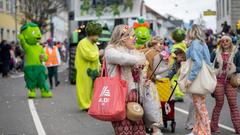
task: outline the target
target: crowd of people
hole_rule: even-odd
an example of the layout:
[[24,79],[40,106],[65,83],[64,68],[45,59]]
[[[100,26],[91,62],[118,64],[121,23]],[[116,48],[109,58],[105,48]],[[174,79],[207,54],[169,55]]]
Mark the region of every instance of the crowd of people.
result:
[[1,51],[0,61],[2,77],[8,77],[10,71],[12,73],[19,72],[23,71],[24,59],[24,55],[23,51],[19,45],[14,42],[12,42],[10,43],[5,40],[3,40],[0,45],[0,53]]
[[[224,96],[226,96],[229,104],[232,122],[236,133],[240,135],[240,116],[239,109],[237,105],[237,89],[238,85],[232,83],[239,79],[240,67],[240,51],[237,34],[235,34],[227,24],[223,24],[223,30],[221,34],[214,34],[212,30],[205,30],[199,25],[195,24],[187,31],[177,27],[170,38],[166,38],[158,36],[151,37],[148,23],[141,19],[133,27],[126,25],[117,25],[111,34],[110,41],[105,46],[99,50],[97,43],[102,32],[102,27],[99,23],[89,22],[85,29],[87,36],[80,41],[76,49],[75,66],[77,72],[76,81],[77,101],[80,109],[87,112],[94,105],[93,101],[98,101],[99,105],[96,109],[100,111],[106,110],[103,106],[113,101],[108,100],[111,95],[112,90],[109,90],[108,86],[104,86],[96,97],[100,97],[100,100],[93,100],[93,95],[97,93],[94,89],[96,89],[95,81],[100,78],[105,79],[108,77],[119,77],[117,81],[123,85],[119,92],[126,90],[127,94],[123,95],[125,99],[122,104],[126,105],[121,113],[126,113],[125,117],[121,119],[114,118],[111,122],[116,135],[144,135],[149,134],[158,135],[162,135],[161,129],[165,124],[162,118],[166,112],[160,102],[168,102],[171,91],[174,90],[175,96],[174,101],[184,102],[184,98],[187,94],[192,100],[189,105],[189,114],[185,124],[187,129],[192,131],[187,135],[209,135],[220,132],[218,124],[221,110],[224,103]],[[32,33],[33,28],[36,29],[37,25],[33,23],[29,23],[22,26],[19,38],[21,46],[17,45],[13,42],[9,43],[3,39],[0,45],[0,56],[1,72],[3,77],[8,77],[9,70],[16,71],[24,71],[26,86],[29,89],[28,98],[36,98],[35,88],[40,88],[42,97],[47,98],[52,97],[51,89],[53,89],[53,77],[56,88],[60,83],[58,76],[58,68],[62,60],[66,58],[66,46],[58,42],[54,42],[52,38],[40,45],[38,40],[41,37],[40,30],[30,38],[25,38],[27,34]],[[206,101],[206,94],[199,94],[206,90],[205,84],[201,82],[196,82],[200,75],[208,78],[206,71],[211,69],[214,71],[211,75],[216,79],[216,87],[210,93],[215,99],[215,104],[211,118],[209,118]],[[138,110],[145,112],[149,111],[145,103],[147,98],[146,91],[150,93],[156,93],[153,100],[148,99],[148,105],[153,105],[154,111],[146,114],[154,116],[152,121],[148,120],[149,116],[143,115],[138,112],[127,115],[132,111],[139,105]],[[189,69],[184,77],[185,79],[184,84],[178,87],[178,83],[183,76],[182,69],[189,60],[193,63],[186,69]],[[47,67],[50,89],[46,82],[46,67]],[[192,92],[193,84],[200,86]],[[129,104],[133,104],[133,109],[129,111]],[[117,104],[107,109],[114,109]],[[110,83],[103,80],[103,84]],[[159,114],[161,118],[156,119]],[[118,85],[118,82],[114,82]]]
[[[88,23],[86,30],[88,36],[81,40],[77,47],[75,66],[77,70],[77,78],[76,85],[79,108],[84,111],[88,111],[92,104],[92,95],[98,92],[93,91],[95,86],[94,81],[102,74],[100,69],[106,65],[106,69],[107,77],[113,77],[119,74],[120,67],[120,79],[127,81],[128,93],[126,97],[126,104],[133,102],[137,102],[142,105],[144,101],[141,98],[145,88],[155,88],[150,84],[168,79],[171,86],[175,85],[171,81],[178,79],[181,74],[180,70],[182,66],[186,61],[191,60],[192,64],[187,74],[185,84],[185,90],[179,88],[178,94],[175,93],[175,100],[182,102],[186,92],[192,100],[189,106],[189,114],[186,123],[186,129],[191,130],[190,135],[209,135],[220,132],[218,124],[220,114],[224,101],[224,97],[226,94],[230,108],[231,117],[236,134],[240,134],[240,118],[239,109],[237,106],[237,86],[234,86],[231,82],[235,75],[240,72],[240,60],[239,62],[240,52],[239,45],[235,41],[235,37],[232,32],[225,30],[225,33],[215,34],[210,30],[205,30],[199,25],[194,24],[187,32],[179,28],[173,32],[172,38],[164,38],[157,36],[152,37],[150,41],[140,47],[136,47],[137,40],[136,33],[129,25],[119,25],[114,28],[110,41],[105,49],[100,51],[96,43],[101,32],[101,25],[94,23]],[[154,135],[160,135],[162,134],[160,129],[163,125],[162,121],[157,121],[160,123],[153,123],[150,127],[143,118],[137,121],[130,120],[127,115],[125,118],[117,121],[111,121],[116,135],[144,135],[149,131]],[[204,64],[214,70],[213,78],[216,78],[216,89],[213,90],[212,95],[215,99],[216,103],[213,109],[213,113],[211,118],[209,118],[206,102],[206,94],[196,94],[202,92],[204,88],[195,90],[194,94],[187,90],[192,88],[192,84],[200,83],[195,81],[202,72]],[[159,93],[160,102],[164,97],[164,91]],[[100,65],[99,60],[100,52],[103,58]],[[105,94],[101,92],[101,97]]]
[[[25,56],[24,51],[19,43],[15,43],[14,41],[10,42],[9,42],[6,40],[2,40],[0,44],[0,73],[2,73],[2,77],[5,78],[9,77],[9,74],[13,74],[22,73],[24,69],[24,60],[25,62],[24,54]],[[66,48],[66,44],[65,42],[61,43],[62,42],[57,42],[53,41],[54,46],[57,46],[58,48],[59,54],[61,58],[61,60],[65,62],[67,61]],[[47,41],[40,44],[44,47],[48,45]]]

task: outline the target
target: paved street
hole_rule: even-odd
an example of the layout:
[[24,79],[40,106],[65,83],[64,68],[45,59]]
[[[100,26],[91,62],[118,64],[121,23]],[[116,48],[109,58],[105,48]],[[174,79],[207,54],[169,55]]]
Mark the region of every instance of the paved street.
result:
[[[43,99],[39,97],[34,100],[34,104],[37,113],[39,117],[40,121],[35,121],[34,123],[33,117],[37,120],[35,115],[31,116],[35,112],[33,108],[29,109],[29,101],[26,97],[26,90],[24,87],[24,81],[23,77],[17,78],[0,79],[0,92],[1,90],[0,99],[0,135],[36,135],[43,130],[47,135],[113,135],[114,133],[110,123],[98,121],[93,119],[83,112],[79,111],[78,107],[76,103],[75,86],[69,85],[66,79],[68,78],[67,71],[60,73],[61,83],[58,88],[53,90],[54,97],[50,99]],[[166,135],[183,135],[189,132],[184,129],[184,123],[187,116],[183,111],[188,109],[188,103],[189,99],[187,97],[184,103],[179,103],[176,105],[178,110],[182,108],[181,112],[176,111],[176,119],[177,125],[175,134],[171,134],[169,130],[164,130]],[[221,119],[220,123],[226,126],[225,128],[232,128],[228,105],[226,101],[224,108],[222,112]],[[214,104],[214,100],[210,97],[208,97],[207,102],[208,108],[211,114],[212,108]],[[233,132],[222,128],[221,131],[222,131],[220,135],[234,135]],[[40,125],[44,128],[42,130]],[[41,94],[39,92],[38,96]],[[237,101],[240,103],[240,100]]]

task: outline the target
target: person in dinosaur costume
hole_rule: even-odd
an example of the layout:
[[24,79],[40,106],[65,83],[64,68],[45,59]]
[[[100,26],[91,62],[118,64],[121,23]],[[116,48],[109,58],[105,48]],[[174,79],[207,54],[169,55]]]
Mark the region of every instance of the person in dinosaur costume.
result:
[[52,97],[52,94],[46,81],[47,79],[46,69],[44,65],[41,63],[46,62],[48,58],[44,51],[43,47],[39,44],[39,42],[41,38],[42,37],[41,32],[37,24],[33,23],[27,23],[21,27],[20,33],[18,36],[21,45],[25,53],[24,77],[26,84],[26,88],[29,89],[28,96],[30,98],[35,98],[36,96],[36,91],[35,91],[38,87],[41,91],[41,96],[44,98],[48,98]]
[[76,78],[76,86],[77,100],[79,108],[83,111],[87,111],[91,104],[92,100],[93,88],[94,80],[99,76],[99,72],[101,65],[99,59],[99,50],[97,45],[96,44],[102,32],[102,28],[101,24],[92,22],[88,22],[85,30],[87,35],[88,36],[84,38],[78,43],[76,51],[75,60],[75,68],[77,73]]
[[149,31],[150,26],[148,22],[143,19],[138,19],[138,22],[135,22],[133,26],[135,32],[136,40],[136,48],[138,49],[142,49],[147,47],[147,43],[150,41],[151,37],[150,30]]
[[[186,34],[185,36],[185,32],[184,30],[180,28],[177,28],[173,31],[172,36],[172,37],[175,42],[175,43],[172,48],[171,50],[170,65],[173,65],[174,61],[174,60],[176,56],[174,52],[178,49],[180,49],[184,51],[185,53],[187,49],[187,45],[183,42],[185,38]],[[184,94],[180,89],[178,86],[175,90],[175,101],[179,102],[183,102],[184,100],[183,101]],[[175,86],[175,81],[173,80],[178,80],[178,76],[177,74],[173,76],[172,81],[172,85]]]

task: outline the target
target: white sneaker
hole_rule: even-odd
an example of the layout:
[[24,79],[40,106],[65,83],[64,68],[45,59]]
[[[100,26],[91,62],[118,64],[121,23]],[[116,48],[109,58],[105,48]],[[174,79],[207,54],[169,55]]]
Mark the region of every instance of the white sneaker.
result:
[[192,125],[187,125],[186,124],[185,129],[190,130],[192,130],[194,126]]
[[192,132],[188,134],[185,135],[196,135]]

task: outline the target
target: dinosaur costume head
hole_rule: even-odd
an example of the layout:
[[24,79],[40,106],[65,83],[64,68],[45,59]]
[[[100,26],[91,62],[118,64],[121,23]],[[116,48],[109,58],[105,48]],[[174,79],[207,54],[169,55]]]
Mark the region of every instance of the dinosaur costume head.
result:
[[41,33],[41,32],[37,24],[30,22],[32,23],[27,23],[21,27],[21,33],[24,37],[25,41],[30,45],[35,45],[40,41],[42,36]]
[[144,44],[146,44],[151,38],[151,36],[149,28],[150,26],[148,22],[147,22],[143,19],[138,19],[138,22],[135,22],[133,28],[134,26],[135,35],[137,39],[136,41],[137,45],[137,49],[138,48],[142,46],[144,46]]
[[172,34],[172,38],[174,39],[176,43],[178,43],[182,42],[185,38],[186,35],[184,30],[180,28],[176,28],[173,32]]

